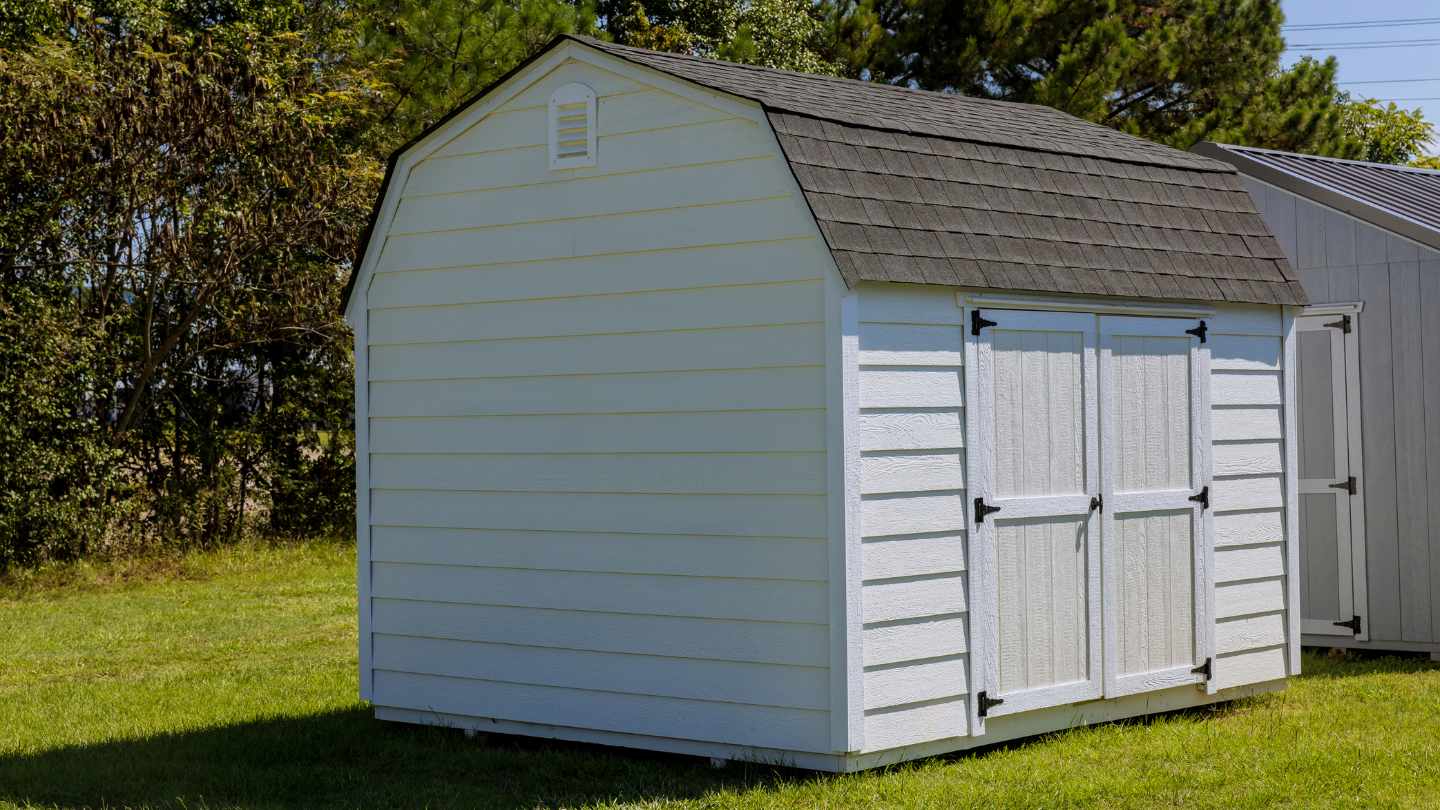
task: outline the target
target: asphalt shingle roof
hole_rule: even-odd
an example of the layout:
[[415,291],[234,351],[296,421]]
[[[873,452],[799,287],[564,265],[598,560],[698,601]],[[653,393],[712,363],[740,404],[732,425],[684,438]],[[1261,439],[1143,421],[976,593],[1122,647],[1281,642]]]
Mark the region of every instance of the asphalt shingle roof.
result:
[[1296,276],[1232,165],[1127,135],[1046,107],[977,99],[656,52],[574,37],[590,47],[703,86],[761,103],[847,284],[873,280],[1039,291],[1277,304],[1309,304]]

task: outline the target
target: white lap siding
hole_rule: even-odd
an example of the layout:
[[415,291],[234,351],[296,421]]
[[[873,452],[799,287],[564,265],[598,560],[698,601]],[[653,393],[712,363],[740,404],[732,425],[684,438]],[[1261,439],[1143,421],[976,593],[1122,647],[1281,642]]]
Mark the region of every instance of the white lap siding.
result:
[[1285,448],[1283,320],[1278,307],[1219,304],[1209,335],[1212,385],[1212,427],[1215,612],[1215,676],[1217,689],[1287,677],[1289,632],[1286,536]]
[[968,622],[965,511],[965,466],[962,313],[950,288],[869,284],[859,287],[859,361],[860,413],[865,749],[879,750],[968,734]]
[[[407,180],[368,294],[371,566],[374,703],[396,708],[800,751],[830,751],[826,472],[824,255],[760,124],[573,60],[561,66],[418,164]],[[594,168],[549,172],[545,105],[556,87],[584,81],[598,94],[599,158]]]

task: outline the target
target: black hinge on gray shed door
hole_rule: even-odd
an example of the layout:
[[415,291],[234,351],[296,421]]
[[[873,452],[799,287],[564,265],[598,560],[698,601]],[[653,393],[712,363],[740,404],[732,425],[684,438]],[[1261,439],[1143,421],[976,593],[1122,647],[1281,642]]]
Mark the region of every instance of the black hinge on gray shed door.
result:
[[1341,321],[1331,322],[1322,325],[1329,328],[1335,328],[1339,329],[1345,334],[1350,334],[1352,330],[1351,323],[1351,316],[1348,314],[1342,316]]
[[989,320],[982,317],[979,309],[971,309],[971,328],[972,336],[980,336],[980,330],[987,326],[994,326],[998,325],[996,321]]

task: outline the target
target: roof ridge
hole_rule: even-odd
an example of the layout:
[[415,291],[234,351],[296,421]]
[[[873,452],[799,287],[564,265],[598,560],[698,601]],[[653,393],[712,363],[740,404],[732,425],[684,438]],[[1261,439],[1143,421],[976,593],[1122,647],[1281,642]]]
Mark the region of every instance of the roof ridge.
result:
[[1424,175],[1440,176],[1440,170],[1426,169],[1425,168],[1339,158],[1255,147],[1214,142],[1219,147],[1226,150],[1247,153],[1256,153],[1264,155],[1278,155],[1290,159],[1297,159],[1307,161],[1324,162]]

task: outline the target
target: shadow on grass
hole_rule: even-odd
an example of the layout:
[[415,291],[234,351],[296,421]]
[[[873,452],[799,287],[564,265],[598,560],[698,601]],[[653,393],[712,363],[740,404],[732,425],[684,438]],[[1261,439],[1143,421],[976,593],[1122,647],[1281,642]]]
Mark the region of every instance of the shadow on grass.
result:
[[1358,649],[1345,650],[1320,647],[1302,647],[1302,671],[1298,678],[1334,678],[1353,677],[1382,674],[1408,674],[1440,668],[1440,664],[1432,661],[1426,652],[1405,652]]
[[30,755],[0,757],[0,803],[64,807],[285,808],[425,807],[526,808],[698,798],[719,789],[744,790],[822,777],[807,772],[741,763],[716,771],[706,760],[607,747],[495,735],[477,743],[458,730],[377,722],[366,706],[351,709],[89,745],[65,747]]

